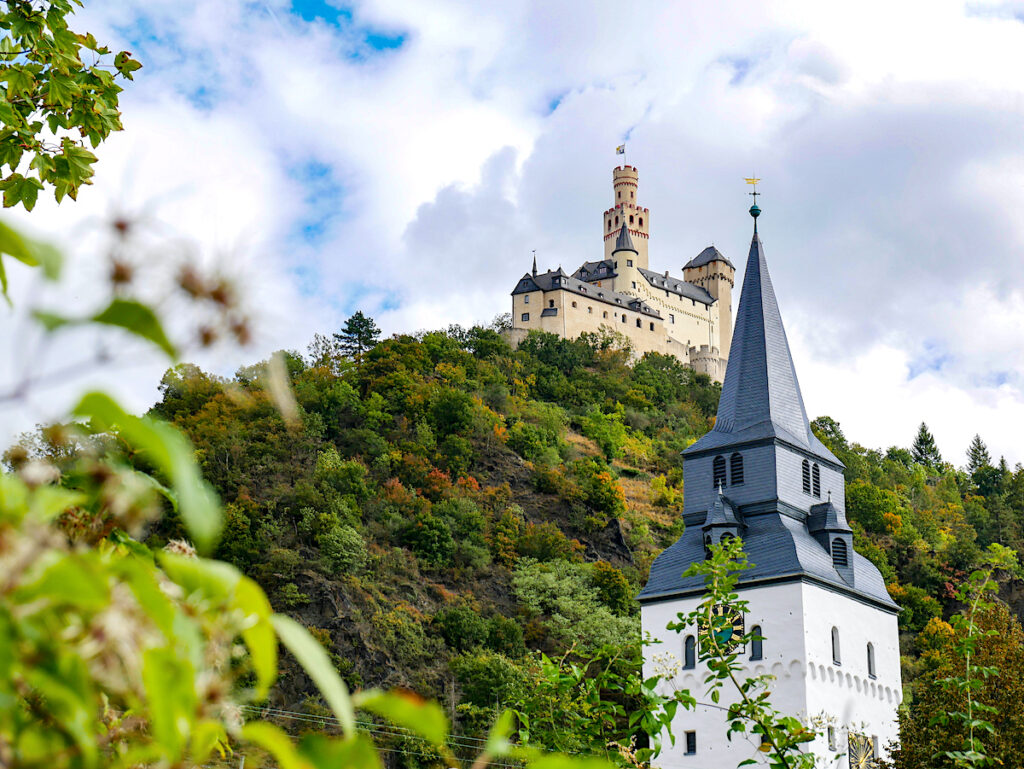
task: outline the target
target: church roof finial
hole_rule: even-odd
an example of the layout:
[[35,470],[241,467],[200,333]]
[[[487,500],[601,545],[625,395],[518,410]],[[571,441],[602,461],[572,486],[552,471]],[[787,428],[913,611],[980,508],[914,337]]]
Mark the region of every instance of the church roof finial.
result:
[[758,207],[756,198],[760,193],[757,191],[756,186],[761,180],[755,176],[745,178],[745,183],[752,185],[753,191],[749,193],[753,198],[753,204],[749,210],[750,215],[754,218],[754,232],[757,233],[757,217],[761,214],[761,209]]
[[615,246],[612,253],[624,250],[629,250],[638,253],[633,243],[626,221],[624,216],[620,231],[617,237]]

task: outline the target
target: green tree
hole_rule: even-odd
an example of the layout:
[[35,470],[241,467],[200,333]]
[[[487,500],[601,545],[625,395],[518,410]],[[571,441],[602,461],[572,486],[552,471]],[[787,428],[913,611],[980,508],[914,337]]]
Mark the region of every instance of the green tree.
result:
[[380,330],[372,318],[367,316],[362,311],[358,311],[348,318],[341,332],[333,334],[339,349],[342,354],[349,357],[354,357],[373,348],[378,342],[380,335]]
[[938,470],[942,463],[942,458],[933,436],[926,424],[922,422],[915,437],[911,450],[913,461],[932,470]]
[[982,468],[991,465],[991,457],[987,448],[980,435],[976,434],[973,438],[967,451],[968,462],[967,469],[969,473],[973,475]]
[[115,81],[117,77],[132,80],[132,73],[142,66],[124,50],[109,59],[110,51],[90,34],[79,34],[70,29],[66,18],[82,0],[9,0],[0,5],[0,81],[7,85],[0,103],[0,173],[7,172],[0,184],[5,208],[20,205],[31,211],[43,187],[51,185],[58,203],[66,196],[76,199],[80,186],[91,183],[96,156],[85,147],[86,141],[94,149],[113,132],[122,129],[117,98],[122,89]]

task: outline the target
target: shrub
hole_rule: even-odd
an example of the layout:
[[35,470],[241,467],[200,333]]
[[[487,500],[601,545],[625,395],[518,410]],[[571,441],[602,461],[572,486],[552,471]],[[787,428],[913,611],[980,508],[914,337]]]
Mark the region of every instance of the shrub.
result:
[[620,570],[605,561],[598,561],[592,564],[591,578],[598,592],[598,597],[616,616],[626,616],[632,614],[635,608],[634,593],[632,586]]
[[569,539],[554,523],[546,521],[538,524],[528,522],[516,541],[516,548],[519,555],[541,561],[546,561],[558,559],[578,560],[583,547],[578,541]]
[[353,527],[346,525],[338,525],[318,535],[317,542],[320,548],[322,562],[328,568],[337,572],[357,573],[365,566],[367,555],[365,543],[361,535]]
[[584,524],[589,530],[594,531],[601,529],[613,518],[622,516],[625,511],[625,494],[607,466],[591,458],[587,458],[572,462],[572,472],[577,484],[576,493],[588,512]]
[[399,538],[402,543],[424,560],[435,565],[450,565],[455,546],[451,533],[446,523],[428,511],[419,513],[400,530]]
[[483,645],[487,639],[489,627],[487,621],[480,617],[477,612],[467,606],[458,606],[443,609],[434,616],[433,625],[449,647],[456,651],[468,651]]
[[627,429],[623,422],[623,407],[618,403],[615,411],[610,414],[603,413],[595,406],[582,418],[582,431],[584,435],[594,440],[599,446],[607,459],[620,458],[627,436]]
[[452,660],[451,667],[462,689],[463,700],[479,707],[492,707],[513,701],[522,695],[526,684],[526,677],[522,670],[503,655],[492,652],[482,652],[477,654],[466,654]]
[[511,659],[518,659],[525,655],[526,651],[522,627],[513,619],[499,615],[495,615],[488,622],[486,645],[490,650],[502,654]]
[[309,596],[301,592],[293,582],[289,582],[284,585],[278,593],[278,602],[285,608],[296,608],[308,604],[310,600]]

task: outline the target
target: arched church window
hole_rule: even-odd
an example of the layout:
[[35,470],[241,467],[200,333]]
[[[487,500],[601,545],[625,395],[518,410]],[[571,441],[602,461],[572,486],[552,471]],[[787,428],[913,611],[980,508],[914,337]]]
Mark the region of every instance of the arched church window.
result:
[[810,464],[808,460],[804,459],[802,463],[802,485],[804,493],[811,494],[811,475]]
[[751,630],[752,635],[750,660],[755,661],[763,659],[763,641],[761,637],[761,626],[757,625],[754,625]]
[[821,494],[820,481],[820,470],[819,466],[816,462],[812,468],[812,480],[813,490],[812,492],[814,497],[820,498]]
[[868,674],[871,679],[876,679],[874,648],[873,644],[869,642],[867,645],[867,656]]
[[836,537],[832,543],[832,558],[834,567],[845,567],[849,565],[849,559],[847,545],[843,539]]
[[730,485],[736,485],[743,484],[744,480],[744,471],[743,458],[741,454],[737,452],[732,454],[730,458]]
[[837,627],[832,627],[831,633],[832,645],[832,651],[833,663],[837,665],[841,665],[840,648],[840,641],[839,632]]
[[713,461],[713,484],[714,488],[724,487],[726,484],[726,462],[724,456],[716,456]]
[[696,644],[694,635],[689,635],[685,637],[684,646],[684,662],[683,669],[695,669]]

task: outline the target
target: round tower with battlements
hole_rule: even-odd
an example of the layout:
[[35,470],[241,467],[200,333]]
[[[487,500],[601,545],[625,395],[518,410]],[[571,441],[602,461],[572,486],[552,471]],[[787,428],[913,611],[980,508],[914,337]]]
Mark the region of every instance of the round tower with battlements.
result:
[[627,165],[613,169],[613,207],[605,211],[603,216],[604,258],[610,260],[622,223],[626,223],[637,252],[637,267],[647,269],[649,265],[648,252],[649,226],[649,210],[638,205],[638,170],[634,167]]

